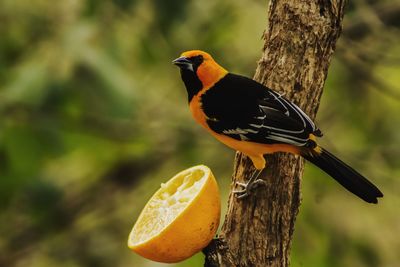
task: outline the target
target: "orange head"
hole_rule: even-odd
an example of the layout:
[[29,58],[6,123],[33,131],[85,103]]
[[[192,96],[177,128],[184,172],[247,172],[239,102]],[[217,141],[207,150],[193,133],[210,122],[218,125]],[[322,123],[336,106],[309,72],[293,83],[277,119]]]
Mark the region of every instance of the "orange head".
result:
[[185,84],[189,97],[189,101],[196,95],[200,92],[207,90],[211,87],[228,73],[226,70],[217,63],[214,60],[209,54],[203,51],[199,50],[190,50],[192,51],[187,51],[181,54],[181,56],[173,61],[174,64],[178,66],[181,70],[181,77]]

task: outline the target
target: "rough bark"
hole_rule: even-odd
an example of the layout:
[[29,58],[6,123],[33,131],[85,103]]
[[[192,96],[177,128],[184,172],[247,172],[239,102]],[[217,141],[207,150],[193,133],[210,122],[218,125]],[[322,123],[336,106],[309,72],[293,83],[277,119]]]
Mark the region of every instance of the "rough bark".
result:
[[[283,94],[302,108],[311,118],[315,118],[331,58],[341,30],[344,6],[344,1],[332,0],[271,0],[268,9],[269,23],[264,34],[265,44],[262,57],[258,64],[254,79]],[[214,240],[204,251],[206,258],[205,266],[289,266],[291,241],[293,236],[295,219],[298,212],[301,198],[300,193],[300,181],[304,165],[304,161],[299,157],[283,153],[278,153],[273,155],[266,155],[267,166],[261,177],[267,182],[266,187],[258,190],[257,194],[243,200],[237,200],[231,192],[229,199],[228,209],[223,227],[218,239]],[[232,186],[231,190],[235,189],[234,182],[247,180],[254,170],[250,161],[244,154],[236,153]]]

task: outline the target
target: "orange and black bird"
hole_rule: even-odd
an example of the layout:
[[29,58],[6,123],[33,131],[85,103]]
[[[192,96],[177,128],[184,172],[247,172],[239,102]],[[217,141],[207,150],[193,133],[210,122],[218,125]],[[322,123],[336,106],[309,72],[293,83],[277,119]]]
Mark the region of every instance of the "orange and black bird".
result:
[[276,92],[249,78],[230,73],[217,63],[208,53],[198,50],[183,52],[180,57],[172,62],[180,68],[181,77],[187,90],[189,106],[195,120],[217,139],[229,147],[242,152],[250,158],[257,170],[246,184],[238,184],[243,186],[243,190],[235,191],[237,197],[242,198],[250,195],[254,188],[264,182],[257,178],[266,165],[264,154],[279,152],[288,152],[300,155],[327,173],[348,190],[365,201],[371,203],[377,203],[377,198],[384,196],[378,188],[359,173],[316,143],[316,137],[321,137],[322,133],[311,119],[297,106]]

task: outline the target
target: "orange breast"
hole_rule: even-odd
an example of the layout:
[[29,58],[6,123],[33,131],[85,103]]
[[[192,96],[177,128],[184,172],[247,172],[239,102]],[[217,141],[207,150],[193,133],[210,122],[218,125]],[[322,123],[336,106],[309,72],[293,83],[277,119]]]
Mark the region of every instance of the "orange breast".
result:
[[202,110],[201,105],[200,99],[199,95],[197,95],[192,98],[192,99],[189,106],[191,112],[195,120],[204,127],[208,130],[210,130],[206,122],[206,119],[207,117]]

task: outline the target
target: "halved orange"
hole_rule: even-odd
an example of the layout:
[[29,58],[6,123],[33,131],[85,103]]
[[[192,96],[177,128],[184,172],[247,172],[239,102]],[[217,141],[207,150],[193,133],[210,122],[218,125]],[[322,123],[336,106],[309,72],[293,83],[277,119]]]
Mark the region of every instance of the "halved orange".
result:
[[202,164],[185,170],[176,175],[166,183],[161,185],[161,187],[151,198],[147,203],[134,226],[129,236],[128,243],[128,247],[135,252],[148,259],[160,262],[169,263],[181,261],[190,257],[204,248],[211,240],[214,237],[219,224],[220,216],[220,197],[217,183],[210,169]]

